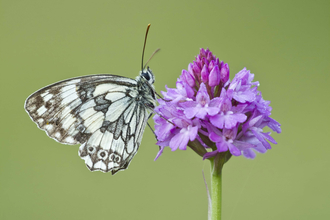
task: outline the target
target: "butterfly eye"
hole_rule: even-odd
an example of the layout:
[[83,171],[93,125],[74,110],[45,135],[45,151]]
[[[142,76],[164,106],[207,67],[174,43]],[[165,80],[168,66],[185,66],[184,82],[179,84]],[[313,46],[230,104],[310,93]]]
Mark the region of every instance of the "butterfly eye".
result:
[[150,80],[150,76],[148,72],[142,72],[141,74],[148,82]]
[[152,72],[149,68],[148,66],[148,69],[141,72],[140,71],[140,76],[141,76],[145,79],[151,84],[153,84],[155,80],[154,76]]

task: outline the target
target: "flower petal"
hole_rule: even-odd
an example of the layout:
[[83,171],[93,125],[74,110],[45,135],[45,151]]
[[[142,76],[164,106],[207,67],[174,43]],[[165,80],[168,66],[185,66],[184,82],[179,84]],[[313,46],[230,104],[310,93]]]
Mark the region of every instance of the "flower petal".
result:
[[165,123],[161,125],[162,129],[156,129],[155,133],[157,137],[158,140],[160,141],[164,141],[169,135],[173,129],[175,129],[174,125],[170,123],[166,122]]
[[255,136],[263,145],[266,149],[271,149],[271,145],[265,140],[263,135],[253,129],[251,129],[252,132]]
[[184,79],[184,80],[190,87],[194,87],[195,85],[195,79],[194,77],[191,73],[186,70],[182,70],[182,75]]
[[163,152],[165,147],[160,147],[159,151],[156,156],[154,160],[155,161],[160,157]]
[[228,150],[228,144],[224,141],[219,141],[221,142],[217,142],[216,144],[218,152],[224,152]]
[[218,151],[211,151],[213,152],[208,152],[204,154],[203,159],[203,160],[213,157],[217,154],[218,154]]
[[196,107],[195,109],[197,110],[196,117],[201,118],[199,119],[204,119],[208,112],[207,111],[208,108],[198,107],[200,108]]
[[207,89],[204,83],[201,83],[201,84],[196,96],[196,101],[203,106],[204,106],[210,102],[210,98],[207,92]]
[[219,136],[215,133],[213,132],[212,131],[209,135],[210,140],[214,142],[220,142],[222,139],[223,138]]
[[224,116],[225,123],[225,127],[226,129],[230,129],[234,127],[235,127],[238,122],[240,123],[244,122],[247,118],[247,116],[243,114],[239,113],[237,114],[229,114]]
[[240,156],[241,155],[241,151],[235,146],[232,144],[228,143],[229,150],[232,155],[236,156]]
[[215,97],[217,98],[212,98],[214,99],[210,100],[209,105],[209,107],[215,107],[220,108],[221,103],[221,99],[219,97]]
[[198,126],[193,126],[195,127],[188,127],[189,133],[189,137],[190,141],[191,141],[195,140],[198,133]]
[[184,111],[184,113],[188,119],[192,119],[197,114],[199,110],[198,108],[186,108]]
[[270,135],[269,136],[270,132],[266,133],[262,133],[262,134],[264,137],[266,139],[272,143],[274,144],[278,144],[277,143]]
[[251,148],[255,149],[254,148],[257,146],[255,145],[247,142],[241,141],[237,141],[236,139],[233,143],[239,150],[243,150]]
[[209,108],[205,108],[205,112],[206,111],[208,115],[213,116],[217,114],[218,114],[218,113],[220,109],[216,107],[207,107]]
[[183,129],[185,130],[187,129],[183,128],[179,133],[174,136],[170,141],[169,146],[172,150],[173,151],[177,150],[178,148],[182,150],[186,150],[186,146],[189,140],[189,136],[188,135],[184,135],[185,132],[184,131],[182,132]]
[[256,157],[256,153],[251,149],[247,149],[243,151],[243,156],[249,159],[254,159]]
[[222,129],[224,126],[225,121],[224,116],[224,115],[217,114],[219,115],[212,116],[209,118],[211,123],[215,126]]

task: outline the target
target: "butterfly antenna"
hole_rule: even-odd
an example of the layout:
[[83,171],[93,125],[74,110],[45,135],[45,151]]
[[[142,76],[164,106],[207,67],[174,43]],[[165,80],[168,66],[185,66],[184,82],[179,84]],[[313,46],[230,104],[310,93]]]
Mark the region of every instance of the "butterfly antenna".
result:
[[145,67],[146,67],[148,63],[152,58],[160,49],[159,47],[158,49],[155,49],[157,50],[153,52],[153,53],[144,66],[143,69],[145,69]]
[[143,49],[142,56],[142,60],[141,69],[142,67],[141,71],[143,71],[144,67],[143,62],[145,49],[147,38],[148,32],[151,24],[148,24],[145,36],[144,44]]

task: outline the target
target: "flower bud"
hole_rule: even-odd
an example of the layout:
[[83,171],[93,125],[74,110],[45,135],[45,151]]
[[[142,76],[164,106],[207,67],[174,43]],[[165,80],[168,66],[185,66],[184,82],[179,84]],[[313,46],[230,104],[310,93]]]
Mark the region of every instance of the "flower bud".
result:
[[194,75],[193,66],[193,64],[191,63],[189,63],[188,68],[188,72],[192,75]]
[[194,87],[195,85],[195,79],[188,71],[184,70],[182,70],[183,81],[185,81],[190,87]]
[[216,60],[215,62],[215,60],[211,60],[208,66],[208,67],[209,72],[211,72],[215,65]]
[[206,57],[208,61],[210,61],[214,59],[214,57],[212,53],[213,52],[209,52],[207,55],[207,57]]
[[217,66],[222,67],[220,65],[219,58],[216,58],[215,61],[215,65],[219,65]]
[[204,48],[201,48],[200,50],[200,54],[202,57],[206,57],[207,56],[206,52]]
[[225,65],[221,65],[220,76],[220,81],[224,84],[228,81],[230,72],[229,69],[229,67],[227,63],[223,64]]
[[198,54],[195,58],[195,59],[197,63],[201,63],[202,61],[200,54],[199,56]]
[[204,57],[202,58],[203,64],[204,66],[204,64],[208,66],[209,64],[208,60]]
[[201,72],[201,76],[202,82],[207,83],[209,78],[209,73],[208,69],[206,65],[204,65],[202,71]]
[[192,68],[195,76],[200,77],[201,73],[201,69],[198,65],[198,63],[194,62],[193,61],[193,65]]
[[220,70],[224,65],[224,63],[225,62],[221,61],[219,67]]
[[209,86],[214,87],[218,85],[219,85],[220,81],[220,72],[219,67],[217,64],[212,70],[209,75]]

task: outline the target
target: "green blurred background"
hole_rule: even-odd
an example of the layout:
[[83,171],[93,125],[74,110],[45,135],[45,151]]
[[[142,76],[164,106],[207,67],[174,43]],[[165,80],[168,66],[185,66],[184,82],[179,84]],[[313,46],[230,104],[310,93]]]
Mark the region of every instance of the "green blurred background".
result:
[[158,149],[151,131],[146,129],[140,150],[127,170],[114,176],[98,172],[90,172],[78,155],[78,146],[69,146],[60,144],[51,139],[33,123],[23,109],[24,100],[36,90],[57,81],[77,76],[100,73],[113,73],[133,78],[137,75],[140,69],[142,47],[146,26],[151,23],[146,52],[147,59],[157,47],[162,49],[149,64],[156,76],[156,91],[164,90],[165,85],[173,87],[177,78],[199,52],[199,48],[208,47],[221,59],[229,64],[232,76],[244,67],[250,69],[261,84],[260,88],[266,101],[271,99],[272,117],[282,123],[282,134],[272,134],[278,142],[273,149],[253,160],[237,157],[231,159],[224,169],[223,180],[223,220],[246,219],[330,219],[330,202],[329,121],[330,2],[325,0],[313,1],[264,1],[260,0],[240,1],[46,1],[1,0],[0,5],[0,70],[1,74],[0,183],[0,219],[207,219],[207,197],[202,175],[203,169],[209,182],[209,164],[190,150],[172,152],[167,148],[157,162],[153,161]]

